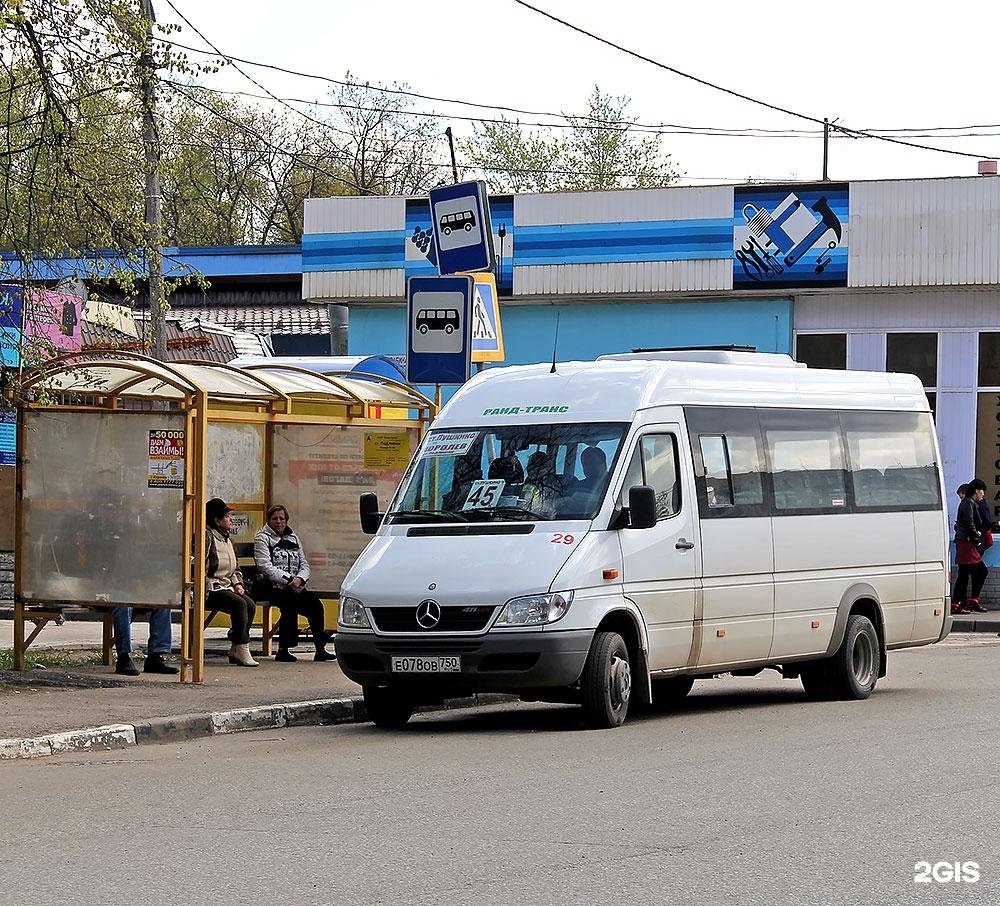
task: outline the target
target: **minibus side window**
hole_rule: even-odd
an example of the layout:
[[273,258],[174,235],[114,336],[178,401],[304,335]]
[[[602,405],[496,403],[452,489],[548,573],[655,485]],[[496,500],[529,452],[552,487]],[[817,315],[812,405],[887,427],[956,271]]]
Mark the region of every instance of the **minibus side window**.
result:
[[849,507],[845,477],[846,466],[838,415],[834,412],[784,411],[773,410],[760,412],[773,485],[775,514],[792,511],[847,512]]
[[769,480],[764,465],[765,461],[757,411],[749,408],[687,407],[685,411],[694,463],[700,515],[704,518],[732,518],[770,516],[770,503],[764,492]]
[[934,509],[940,505],[940,490],[937,464],[935,460],[931,416],[923,413],[879,412],[845,412],[841,415],[851,466],[851,480],[856,508],[860,510],[887,509]]
[[648,434],[641,438],[632,456],[618,499],[618,506],[627,506],[627,499],[630,488],[639,485],[647,485],[654,490],[656,497],[656,514],[658,519],[664,519],[677,514],[680,509],[680,487],[676,439],[670,434]]
[[708,506],[713,507],[733,506],[733,498],[729,462],[725,437],[721,435],[700,435],[699,439],[705,471],[705,489]]

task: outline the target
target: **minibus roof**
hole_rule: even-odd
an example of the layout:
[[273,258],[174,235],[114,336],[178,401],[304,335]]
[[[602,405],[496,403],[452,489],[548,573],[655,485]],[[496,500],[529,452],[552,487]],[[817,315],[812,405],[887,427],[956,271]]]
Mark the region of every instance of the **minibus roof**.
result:
[[747,406],[805,408],[873,409],[930,412],[921,381],[912,375],[855,371],[811,369],[794,362],[790,356],[713,350],[632,353],[602,357],[596,361],[556,363],[554,373],[552,363],[486,369],[460,388],[435,419],[434,427],[592,421],[631,421],[641,409],[669,405]]

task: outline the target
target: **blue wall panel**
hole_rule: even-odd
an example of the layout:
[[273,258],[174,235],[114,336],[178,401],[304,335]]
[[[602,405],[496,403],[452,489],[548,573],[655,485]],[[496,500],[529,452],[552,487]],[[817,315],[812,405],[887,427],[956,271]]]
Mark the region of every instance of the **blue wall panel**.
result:
[[[557,312],[559,316],[558,360],[591,360],[604,353],[624,352],[636,348],[709,345],[750,345],[763,352],[791,353],[792,338],[792,303],[786,299],[769,300],[667,303],[584,304],[569,306],[504,306],[502,311],[506,364],[524,364],[551,360]],[[405,309],[353,306],[350,311],[348,344],[350,355],[405,354]]]

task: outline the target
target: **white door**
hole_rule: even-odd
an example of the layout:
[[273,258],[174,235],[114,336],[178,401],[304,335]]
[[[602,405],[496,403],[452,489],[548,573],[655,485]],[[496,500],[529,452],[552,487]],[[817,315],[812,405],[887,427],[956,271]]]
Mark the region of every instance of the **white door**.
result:
[[629,487],[645,484],[653,488],[657,499],[657,524],[649,529],[622,529],[619,534],[622,551],[624,594],[636,604],[646,622],[649,642],[649,666],[652,671],[687,666],[691,660],[696,597],[701,558],[698,536],[691,469],[683,436],[677,424],[647,427],[637,438],[627,461],[628,467],[618,493],[622,505],[627,506]]

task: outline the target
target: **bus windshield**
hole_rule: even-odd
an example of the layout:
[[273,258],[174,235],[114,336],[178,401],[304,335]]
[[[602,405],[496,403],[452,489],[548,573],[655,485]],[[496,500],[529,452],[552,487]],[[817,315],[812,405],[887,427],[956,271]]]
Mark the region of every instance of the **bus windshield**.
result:
[[483,428],[453,428],[430,430],[410,467],[386,519],[388,523],[443,521],[488,521],[511,520],[548,521],[593,518],[598,511],[628,427],[625,423],[523,425]]

